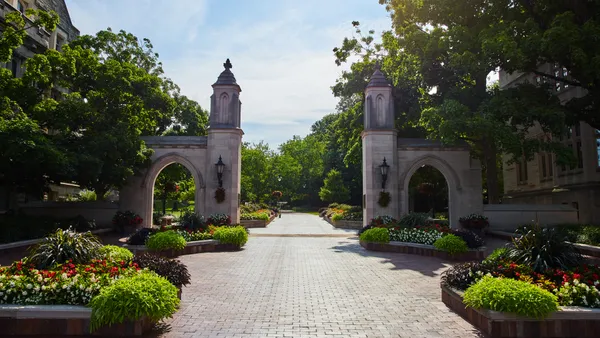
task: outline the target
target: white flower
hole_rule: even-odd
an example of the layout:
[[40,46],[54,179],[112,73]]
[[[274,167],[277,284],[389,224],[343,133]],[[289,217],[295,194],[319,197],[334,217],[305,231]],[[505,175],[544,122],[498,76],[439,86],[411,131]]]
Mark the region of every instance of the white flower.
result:
[[32,289],[33,287],[34,286],[30,283],[28,283],[26,287],[28,289]]
[[61,276],[61,278],[65,280],[69,278],[68,277],[67,273],[63,273]]
[[12,280],[10,283],[11,288],[12,287],[16,286],[15,285],[15,284]]
[[22,293],[24,297],[25,296],[27,295],[27,291],[23,291]]
[[62,287],[62,289],[67,289],[67,285],[65,283]]
[[40,287],[38,286],[37,285],[34,289],[35,292],[39,292],[40,291]]
[[43,280],[43,279],[40,275],[37,280],[39,281],[37,282],[42,282]]

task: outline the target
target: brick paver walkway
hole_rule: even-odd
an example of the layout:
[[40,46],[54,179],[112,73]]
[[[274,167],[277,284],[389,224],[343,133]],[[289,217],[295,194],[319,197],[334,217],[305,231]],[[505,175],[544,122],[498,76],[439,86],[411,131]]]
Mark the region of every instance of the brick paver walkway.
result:
[[254,228],[250,229],[250,234],[259,236],[264,235],[292,235],[296,234],[301,235],[311,235],[320,236],[333,235],[337,236],[354,235],[356,234],[356,230],[339,229],[334,227],[323,219],[315,215],[300,213],[283,213],[281,218],[277,218],[265,228]]
[[410,255],[369,252],[360,247],[356,239],[336,238],[274,237],[253,237],[241,252],[204,253],[180,257],[181,261],[187,264],[193,278],[193,284],[184,289],[181,308],[174,318],[166,322],[171,329],[163,337],[439,337],[479,337],[479,332],[457,315],[447,309],[440,299],[439,274],[449,265],[439,259]]

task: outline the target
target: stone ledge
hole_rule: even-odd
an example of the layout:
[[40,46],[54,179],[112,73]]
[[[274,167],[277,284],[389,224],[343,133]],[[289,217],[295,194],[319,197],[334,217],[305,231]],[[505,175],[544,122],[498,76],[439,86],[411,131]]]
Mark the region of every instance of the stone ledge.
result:
[[348,229],[359,230],[363,228],[363,222],[361,221],[349,221],[345,220],[339,221],[335,221],[325,215],[323,218],[326,221],[336,228]]
[[261,220],[240,220],[240,225],[244,226],[246,228],[263,228],[265,227],[272,222],[275,218],[275,214],[272,214],[267,221]]
[[2,327],[2,336],[43,336],[47,337],[54,336],[104,336],[108,337],[125,336],[141,336],[153,327],[155,323],[143,318],[136,321],[132,321],[101,328],[97,331],[91,334],[89,331],[91,315],[91,309],[84,306],[58,305],[38,305],[34,306],[16,305],[0,305],[0,327]]
[[467,308],[463,303],[462,294],[458,291],[442,286],[441,290],[442,302],[448,307],[491,338],[527,338],[531,337],[550,338],[564,337],[569,338],[574,337],[587,338],[598,337],[597,333],[600,329],[600,310],[580,307],[562,307],[561,311],[553,313],[548,317],[542,320],[484,309]]
[[[44,240],[44,238],[37,238],[39,239],[35,239],[13,242],[4,244],[0,244],[0,251],[5,250],[23,247],[27,247],[32,245],[37,244]],[[111,228],[105,228],[107,229],[102,229],[92,230],[91,232],[94,234],[98,234],[107,233],[113,231],[113,229]]]
[[360,241],[360,245],[366,249],[371,251],[390,252],[409,254],[414,254],[424,256],[435,257],[448,260],[461,261],[482,261],[485,257],[485,247],[468,251],[468,252],[453,255],[443,251],[437,250],[434,246],[414,243],[398,242],[393,241],[388,243],[375,243]]

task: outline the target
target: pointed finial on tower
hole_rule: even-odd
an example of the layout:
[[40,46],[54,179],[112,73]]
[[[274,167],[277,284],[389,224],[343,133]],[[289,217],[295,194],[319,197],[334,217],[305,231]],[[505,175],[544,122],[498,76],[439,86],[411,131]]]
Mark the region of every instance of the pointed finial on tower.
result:
[[230,70],[233,67],[231,63],[229,57],[223,65],[226,70]]
[[381,70],[381,62],[378,58],[375,63],[375,70]]

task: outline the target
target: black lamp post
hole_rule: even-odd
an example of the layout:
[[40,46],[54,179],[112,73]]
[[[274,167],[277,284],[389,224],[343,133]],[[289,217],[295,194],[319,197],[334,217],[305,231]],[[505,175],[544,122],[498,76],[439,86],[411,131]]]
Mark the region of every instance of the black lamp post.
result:
[[218,161],[215,165],[217,170],[217,176],[220,189],[223,185],[222,176],[223,178],[223,173],[225,166],[225,165],[222,160],[222,158],[220,155]]
[[386,161],[386,160],[385,156],[383,162],[379,167],[381,172],[382,178],[382,190],[385,190],[385,186],[387,179],[388,174],[389,166]]

